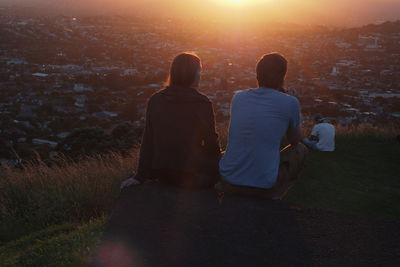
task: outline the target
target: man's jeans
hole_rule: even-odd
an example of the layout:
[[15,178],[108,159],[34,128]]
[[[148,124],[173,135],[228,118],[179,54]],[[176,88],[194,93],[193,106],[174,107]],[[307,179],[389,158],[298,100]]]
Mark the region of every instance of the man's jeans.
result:
[[317,145],[318,141],[312,140],[311,140],[308,138],[304,138],[302,141],[302,143],[306,145],[308,147],[314,150],[320,151],[319,150],[319,148],[318,150]]
[[303,144],[299,144],[295,146],[290,145],[280,151],[280,160],[279,171],[277,181],[273,188],[266,189],[244,186],[232,185],[224,181],[221,182],[216,185],[216,190],[226,193],[231,193],[236,194],[258,196],[258,197],[274,199],[281,199],[286,193],[293,185],[298,178],[299,175],[306,165],[306,162],[308,158],[308,149]]

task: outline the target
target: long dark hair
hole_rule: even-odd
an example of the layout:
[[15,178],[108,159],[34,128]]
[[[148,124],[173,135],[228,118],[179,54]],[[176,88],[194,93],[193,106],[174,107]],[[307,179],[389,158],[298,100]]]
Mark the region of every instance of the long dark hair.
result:
[[185,52],[176,56],[173,61],[171,65],[168,79],[166,83],[167,86],[177,86],[190,87],[193,83],[195,81],[197,72],[201,66],[201,61],[199,57],[195,53],[189,52]]

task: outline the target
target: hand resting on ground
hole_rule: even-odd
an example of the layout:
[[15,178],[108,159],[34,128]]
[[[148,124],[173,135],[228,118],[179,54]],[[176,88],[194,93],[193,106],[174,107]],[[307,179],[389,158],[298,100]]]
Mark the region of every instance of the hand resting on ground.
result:
[[141,182],[135,179],[134,176],[131,177],[122,182],[121,187],[120,185],[120,189],[121,191],[126,188],[130,186],[137,185],[141,184]]

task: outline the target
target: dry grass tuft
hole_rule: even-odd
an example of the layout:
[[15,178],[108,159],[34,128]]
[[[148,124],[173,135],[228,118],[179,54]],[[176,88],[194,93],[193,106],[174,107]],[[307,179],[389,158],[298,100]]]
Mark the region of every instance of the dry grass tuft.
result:
[[[52,224],[68,221],[80,221],[106,214],[111,209],[118,194],[120,183],[136,170],[138,156],[137,149],[125,157],[115,153],[87,158],[79,162],[74,163],[64,158],[59,158],[57,163],[50,167],[44,164],[30,163],[24,165],[22,170],[18,169],[6,169],[0,177],[0,232],[7,236],[6,231],[11,228],[22,230],[26,229],[33,230],[38,230]],[[4,238],[0,234],[0,240]]]

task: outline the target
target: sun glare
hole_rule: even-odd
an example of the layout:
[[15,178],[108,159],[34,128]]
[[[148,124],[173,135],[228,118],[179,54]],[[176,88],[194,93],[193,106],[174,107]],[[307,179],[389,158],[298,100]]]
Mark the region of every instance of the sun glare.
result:
[[269,4],[274,0],[213,0],[211,1],[218,2],[226,6],[226,5],[235,6],[249,6],[262,5]]
[[243,4],[249,0],[223,0],[225,3],[230,4],[237,4],[235,5],[239,4]]

